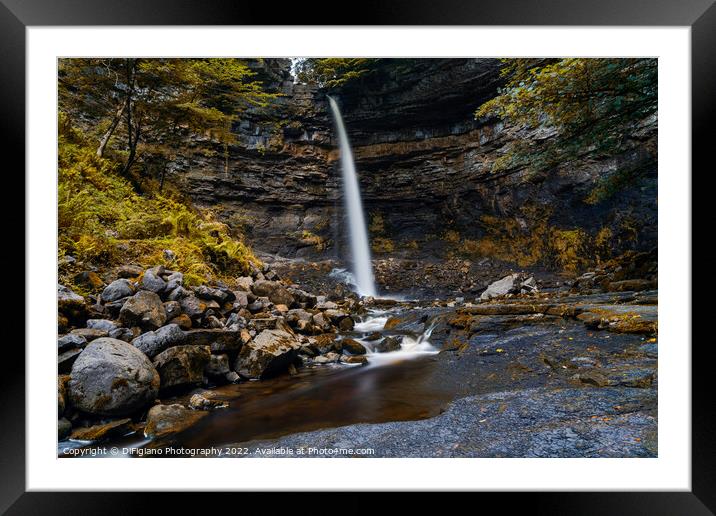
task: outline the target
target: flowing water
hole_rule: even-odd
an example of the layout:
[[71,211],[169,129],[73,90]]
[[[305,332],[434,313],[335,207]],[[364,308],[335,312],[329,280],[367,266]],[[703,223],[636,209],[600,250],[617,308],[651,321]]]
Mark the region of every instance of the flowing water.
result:
[[[367,365],[334,364],[303,367],[293,376],[284,375],[270,380],[227,385],[212,389],[215,398],[229,402],[229,408],[213,411],[190,428],[167,439],[147,440],[140,433],[126,436],[111,443],[120,447],[139,448],[178,445],[188,448],[203,448],[272,438],[304,431],[362,423],[413,420],[435,416],[454,393],[442,383],[431,380],[431,362],[438,351],[429,343],[433,326],[426,324],[421,334],[385,332],[385,326],[391,314],[389,310],[373,310],[346,335],[362,343],[366,349]],[[329,101],[335,119],[340,149],[344,196],[349,228],[352,272],[336,269],[331,274],[352,286],[361,296],[376,296],[369,244],[357,175],[351,149],[338,105],[330,96]],[[376,332],[401,339],[399,350],[381,353],[373,349],[377,341],[370,338]],[[190,393],[168,402],[187,404]],[[61,450],[67,443],[60,443]]]
[[376,290],[371,260],[371,254],[363,209],[359,184],[351,147],[348,138],[339,107],[335,100],[329,95],[328,99],[333,114],[338,135],[342,175],[344,202],[348,220],[351,259],[356,290],[361,296],[376,296]]
[[[392,352],[378,353],[372,351],[372,343],[365,338],[375,332],[385,332],[384,327],[392,312],[375,310],[358,323],[349,335],[366,345],[368,362],[366,366],[335,364],[304,367],[294,376],[283,375],[272,379],[221,386],[212,390],[215,397],[229,402],[229,408],[212,411],[203,419],[188,429],[167,439],[147,440],[140,434],[133,434],[107,444],[121,448],[154,448],[168,446],[180,446],[188,448],[204,448],[274,438],[295,433],[354,424],[414,420],[436,416],[454,394],[453,389],[431,377],[432,363],[438,351],[429,343],[432,327],[428,324],[420,336],[387,332],[402,339],[401,349]],[[187,403],[190,393],[164,403]],[[59,444],[61,450],[71,444],[64,442]],[[82,447],[87,443],[74,443],[74,447]]]

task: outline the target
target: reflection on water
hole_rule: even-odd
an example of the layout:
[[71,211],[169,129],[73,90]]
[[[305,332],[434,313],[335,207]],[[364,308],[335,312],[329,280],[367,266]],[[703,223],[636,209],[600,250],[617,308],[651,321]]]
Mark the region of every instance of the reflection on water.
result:
[[[303,371],[298,376],[278,378],[269,382],[251,382],[219,388],[216,393],[225,399],[231,399],[229,408],[215,411],[184,432],[173,437],[171,443],[189,447],[202,447],[276,437],[293,433],[359,423],[422,419],[437,415],[444,404],[451,399],[451,393],[431,382],[429,372],[432,360],[429,356],[408,360],[401,360],[396,352],[390,367],[322,367]],[[155,442],[154,447],[165,443]]]

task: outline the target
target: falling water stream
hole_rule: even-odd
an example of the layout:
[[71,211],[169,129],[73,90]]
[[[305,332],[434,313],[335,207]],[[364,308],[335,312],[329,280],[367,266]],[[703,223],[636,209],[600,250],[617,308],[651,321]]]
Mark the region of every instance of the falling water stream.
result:
[[339,107],[334,99],[328,95],[329,102],[335,121],[339,144],[343,186],[344,202],[348,219],[350,247],[355,285],[358,293],[362,296],[376,296],[376,290],[371,261],[371,256],[358,179],[352,152]]
[[[438,414],[440,409],[454,394],[449,388],[430,380],[430,356],[438,353],[429,340],[434,326],[427,322],[420,333],[390,331],[385,328],[390,317],[397,314],[395,309],[370,311],[343,337],[350,337],[362,343],[366,349],[367,367],[341,364],[304,368],[292,377],[286,375],[268,381],[250,382],[221,386],[214,389],[214,394],[228,402],[230,408],[215,411],[187,430],[164,440],[147,440],[139,432],[116,440],[116,444],[132,448],[161,447],[171,443],[189,447],[202,447],[270,438],[297,432],[368,422],[402,421],[431,417]],[[335,119],[340,148],[345,207],[348,218],[352,273],[345,276],[360,296],[376,296],[369,244],[357,175],[350,146],[338,105],[332,97],[328,99]],[[400,338],[400,349],[388,352],[377,352],[371,339],[375,333]],[[58,449],[85,446],[89,443],[63,441]],[[187,405],[188,394],[173,401]]]

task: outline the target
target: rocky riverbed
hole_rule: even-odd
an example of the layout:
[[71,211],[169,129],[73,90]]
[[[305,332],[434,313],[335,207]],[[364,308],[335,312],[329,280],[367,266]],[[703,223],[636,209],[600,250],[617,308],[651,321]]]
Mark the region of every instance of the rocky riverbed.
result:
[[370,448],[375,456],[472,457],[648,457],[657,455],[657,294],[654,269],[642,255],[631,255],[573,279],[532,271],[497,275],[489,285],[459,289],[443,297],[360,299],[330,273],[325,263],[277,262],[254,268],[250,276],[234,278],[232,283],[187,287],[181,274],[163,267],[125,266],[106,271],[79,271],[75,280],[97,293],[84,296],[58,285],[59,330],[58,349],[58,453],[102,443],[141,449],[230,447],[236,456],[265,456],[264,449],[316,447],[325,449]]

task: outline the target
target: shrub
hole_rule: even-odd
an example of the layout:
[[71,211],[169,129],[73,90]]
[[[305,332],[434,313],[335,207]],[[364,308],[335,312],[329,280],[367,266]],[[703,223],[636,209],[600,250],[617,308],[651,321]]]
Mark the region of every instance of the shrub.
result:
[[[98,266],[111,266],[133,262],[148,266],[162,264],[183,272],[188,284],[197,284],[227,276],[247,273],[251,263],[259,262],[240,238],[233,237],[228,226],[216,220],[212,212],[197,210],[180,199],[162,195],[154,191],[138,192],[129,180],[119,175],[119,164],[109,159],[98,158],[77,132],[61,123],[58,164],[58,235],[60,256],[72,255],[84,262]],[[176,261],[167,264],[163,254],[163,249],[171,249],[177,256]]]

